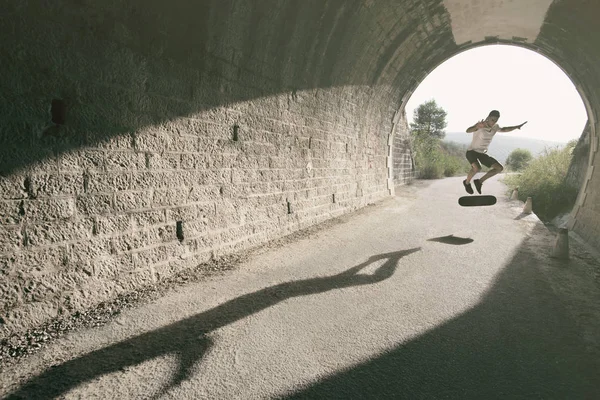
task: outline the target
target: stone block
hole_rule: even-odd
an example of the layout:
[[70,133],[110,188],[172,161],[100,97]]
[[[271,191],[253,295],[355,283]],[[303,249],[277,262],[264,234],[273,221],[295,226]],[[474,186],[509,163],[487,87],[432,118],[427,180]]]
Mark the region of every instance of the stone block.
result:
[[164,243],[171,242],[178,240],[176,233],[176,228],[175,224],[168,224],[170,225],[158,226],[160,227],[151,228],[148,233],[150,238],[154,242],[159,242],[159,241]]
[[209,161],[211,157],[205,154],[183,153],[181,156],[181,168],[186,169],[202,169],[210,167]]
[[138,211],[129,213],[132,219],[133,223],[136,228],[142,228],[163,223],[166,221],[165,210],[149,210],[145,211]]
[[186,134],[185,136],[177,134],[178,135],[172,135],[169,144],[168,151],[181,153],[186,152],[197,152],[199,147],[199,142],[198,137],[191,136],[187,135],[187,132],[182,132]]
[[4,313],[18,306],[24,302],[22,297],[20,288],[17,282],[14,278],[10,279],[4,277],[0,277],[0,312]]
[[111,247],[113,254],[121,254],[126,252],[130,252],[134,250],[143,248],[155,243],[157,240],[152,238],[147,230],[142,230],[140,231],[136,231],[118,236],[111,239]]
[[192,203],[197,202],[204,202],[212,200],[219,198],[224,195],[227,190],[224,186],[221,191],[221,187],[215,186],[210,185],[210,186],[199,185],[191,186],[188,196],[187,201]]
[[23,219],[25,214],[24,207],[24,200],[0,200],[0,224],[17,224]]
[[166,187],[172,182],[172,178],[176,176],[176,175],[169,171],[138,171],[130,174],[130,184],[128,185],[128,189],[139,190]]
[[199,205],[193,205],[178,207],[173,208],[166,211],[168,221],[187,221],[196,219],[208,210],[212,208],[210,204],[205,206]]
[[87,150],[82,150],[63,153],[59,159],[59,171],[64,172],[72,172],[95,171],[103,170],[105,166],[105,151],[85,149]]
[[129,134],[124,134],[126,135],[108,137],[98,142],[96,145],[98,148],[110,150],[121,150],[132,149],[134,144],[133,136]]
[[30,191],[37,197],[43,197],[58,196],[82,194],[84,191],[84,178],[82,174],[70,173],[60,173],[62,174],[42,175],[34,175],[30,177]]
[[166,261],[170,256],[169,252],[167,252],[167,247],[164,245],[160,245],[154,247],[134,252],[133,256],[135,267],[139,269],[144,268],[148,268],[152,265],[158,263]]
[[133,173],[129,172],[116,172],[103,173],[95,172],[87,173],[86,193],[108,193],[117,191],[133,189],[137,188],[136,183],[133,179]]
[[199,140],[199,136],[203,135],[204,131],[203,132],[202,126],[203,122],[195,118],[189,118],[178,118],[176,126],[177,130],[177,134],[180,134],[182,138],[187,138],[188,142],[188,146],[186,151],[192,151],[190,152],[198,151]]
[[[255,157],[253,158],[246,157],[242,158],[240,153],[236,155],[226,154],[213,154],[210,158],[210,167],[216,169],[223,169],[242,168],[255,167],[257,168],[261,165],[260,160]],[[263,165],[268,165],[268,159],[264,159]],[[264,157],[259,158],[263,159]]]
[[148,191],[130,191],[118,192],[115,194],[115,198],[114,209],[118,212],[126,211],[131,210],[138,210],[143,209],[150,208],[152,204],[152,191],[146,190]]
[[16,265],[15,262],[16,259],[15,252],[11,251],[11,252],[4,254],[0,254],[0,280],[6,279],[6,276],[9,275],[14,274]]
[[77,206],[77,210],[81,213],[89,216],[113,213],[113,194],[93,193],[95,194],[90,194],[78,196],[76,202]]
[[96,238],[81,240],[68,245],[67,249],[69,262],[84,263],[91,266],[91,261],[98,258],[103,257],[110,256],[112,249],[111,238],[96,237]]
[[204,218],[200,219],[185,221],[185,230],[184,234],[187,239],[192,238],[196,238],[200,235],[206,234],[208,230],[208,220]]
[[179,188],[159,189],[154,191],[153,200],[153,204],[156,206],[175,206],[185,204],[187,201],[187,196],[189,192],[189,189],[183,187]]
[[167,134],[154,130],[136,134],[134,142],[136,150],[146,152],[154,152],[159,153],[166,150],[172,148],[171,142],[173,138]]
[[154,271],[158,280],[164,279],[170,277],[186,268],[190,267],[189,261],[185,260],[174,260],[170,261],[166,261],[153,266]]
[[[11,278],[15,291],[19,303],[24,303],[41,302],[57,294],[59,290],[60,280],[56,278],[56,273],[52,274],[39,275],[23,277],[25,276],[19,276]],[[60,288],[64,290],[66,288]]]
[[20,251],[12,254],[8,259],[9,265],[9,269],[13,271],[17,275],[25,277],[35,275],[41,275],[58,270],[68,264],[69,260],[68,246],[64,245],[60,245],[42,249],[34,248],[24,248]]
[[27,246],[45,246],[57,243],[68,241],[87,239],[91,237],[94,223],[90,218],[81,218],[65,221],[55,221],[51,223],[44,223],[26,224],[25,229]]
[[147,153],[148,168],[152,170],[160,170],[164,169],[168,170],[173,169],[178,169],[180,165],[180,158],[183,156],[178,153]]
[[116,283],[120,291],[129,291],[147,285],[152,284],[156,282],[156,277],[153,271],[147,268],[141,268],[126,272],[122,272],[118,275]]
[[[17,176],[7,176],[9,177],[0,176],[0,199],[7,200],[15,199],[14,200],[26,198],[27,194],[25,191],[24,181],[24,177],[16,175]],[[4,215],[1,213],[0,211],[0,215]]]
[[99,235],[111,235],[117,233],[121,233],[126,232],[132,229],[132,220],[130,214],[117,214],[115,215],[111,215],[97,216],[95,219],[94,234]]
[[125,151],[108,151],[105,156],[105,166],[107,171],[122,170],[128,171],[135,170],[142,170],[146,169],[146,158],[145,154],[141,152]]
[[[51,150],[47,150],[38,155],[36,159],[32,161],[23,168],[22,173],[25,175],[30,175],[50,173],[58,173],[58,163],[57,158],[53,155]],[[22,156],[27,157],[27,154]]]
[[0,225],[0,254],[7,253],[11,253],[18,250],[22,246],[23,242],[23,238],[20,225]]
[[134,270],[135,267],[132,254],[118,254],[120,255],[102,256],[97,258],[92,261],[93,274],[95,278],[108,279],[114,279],[122,273]]
[[28,222],[46,222],[61,219],[66,219],[72,217],[75,213],[75,201],[71,198],[51,198],[47,199],[23,200],[23,205],[24,219]]

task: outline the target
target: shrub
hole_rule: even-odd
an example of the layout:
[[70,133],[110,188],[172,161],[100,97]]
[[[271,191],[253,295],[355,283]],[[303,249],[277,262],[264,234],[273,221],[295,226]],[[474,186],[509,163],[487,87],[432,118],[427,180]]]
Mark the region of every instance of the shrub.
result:
[[578,189],[569,185],[565,180],[572,156],[572,147],[568,145],[562,148],[548,148],[537,158],[532,160],[522,173],[507,176],[504,181],[511,189],[518,187],[520,200],[525,201],[528,197],[532,197],[533,210],[543,221],[550,221],[559,214],[570,211],[576,200]]
[[509,155],[506,161],[506,166],[510,169],[514,171],[519,171],[523,169],[530,163],[533,158],[532,153],[528,150],[519,148],[512,151]]
[[447,177],[451,177],[457,175],[460,170],[461,173],[461,162],[457,158],[453,156],[445,155],[442,161],[443,169],[443,174]]
[[443,170],[441,162],[431,161],[427,161],[421,165],[421,166],[418,170],[418,178],[423,179],[440,179],[443,175]]
[[469,171],[470,166],[464,157],[464,149],[453,147],[448,148],[444,142],[415,140],[413,144],[415,151],[415,162],[417,173],[417,178],[422,179],[438,179],[444,177],[451,177],[461,174],[465,174]]

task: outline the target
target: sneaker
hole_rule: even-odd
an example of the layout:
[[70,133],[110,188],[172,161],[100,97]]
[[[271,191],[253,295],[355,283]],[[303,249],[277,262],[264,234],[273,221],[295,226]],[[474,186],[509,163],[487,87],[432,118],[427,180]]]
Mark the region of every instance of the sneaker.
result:
[[467,193],[471,194],[475,193],[474,192],[470,183],[468,184],[467,185],[466,180],[463,180],[463,184]]
[[476,179],[472,182],[474,182],[476,189],[479,194],[481,194],[482,183],[480,179]]

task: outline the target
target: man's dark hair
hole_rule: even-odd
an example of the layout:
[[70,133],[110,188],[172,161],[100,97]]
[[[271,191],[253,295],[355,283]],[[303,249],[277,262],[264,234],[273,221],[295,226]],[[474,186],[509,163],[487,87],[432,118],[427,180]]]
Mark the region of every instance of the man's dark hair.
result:
[[500,116],[500,115],[499,111],[495,110],[492,110],[489,114],[490,117],[494,117],[499,118]]

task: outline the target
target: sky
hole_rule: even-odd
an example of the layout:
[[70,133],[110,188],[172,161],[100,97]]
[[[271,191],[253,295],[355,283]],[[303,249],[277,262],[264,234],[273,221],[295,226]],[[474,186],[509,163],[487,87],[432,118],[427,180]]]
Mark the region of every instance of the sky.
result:
[[573,83],[559,67],[547,58],[533,51],[519,47],[504,45],[492,45],[469,50],[461,53],[443,63],[426,77],[411,96],[405,109],[409,122],[413,122],[413,112],[421,104],[432,99],[447,112],[445,132],[463,132],[479,120],[485,119],[491,110],[496,109],[501,115],[498,123],[501,127],[516,125],[528,121],[523,128],[502,135],[519,135],[530,138],[560,142],[566,142],[572,139],[579,139],[586,123],[587,116],[583,102]]

